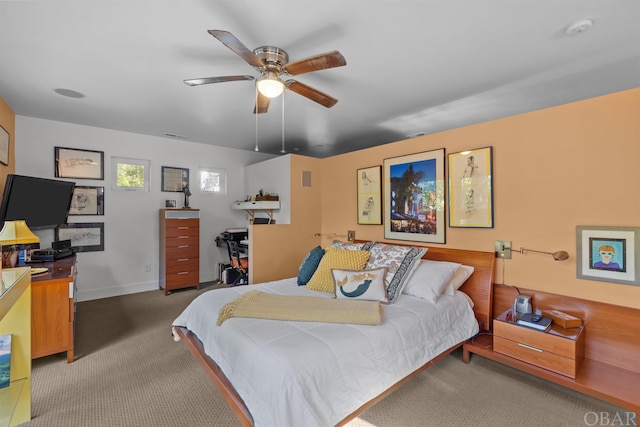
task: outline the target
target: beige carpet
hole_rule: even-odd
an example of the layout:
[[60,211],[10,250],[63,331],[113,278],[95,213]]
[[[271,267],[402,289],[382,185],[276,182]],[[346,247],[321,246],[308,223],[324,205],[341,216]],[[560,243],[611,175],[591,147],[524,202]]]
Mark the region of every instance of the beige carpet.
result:
[[[77,308],[76,361],[67,365],[65,353],[33,360],[32,389],[32,420],[29,424],[34,427],[203,426],[239,426],[235,417],[184,345],[173,341],[170,331],[171,322],[196,295],[214,287],[206,286],[201,290],[184,290],[165,297],[161,290],[79,303]],[[476,356],[467,365],[461,361],[461,354],[457,352],[428,369],[402,388],[350,423],[349,427],[449,426],[584,426],[593,422],[593,413],[606,412],[613,419],[616,413],[625,414],[622,409]]]

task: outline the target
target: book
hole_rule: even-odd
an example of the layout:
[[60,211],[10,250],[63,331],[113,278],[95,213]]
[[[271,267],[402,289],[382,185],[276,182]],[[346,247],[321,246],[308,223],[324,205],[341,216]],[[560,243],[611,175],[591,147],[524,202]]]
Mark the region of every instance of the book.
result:
[[10,370],[11,348],[11,334],[7,334],[5,335],[0,335],[0,388],[3,388],[9,386],[10,380]]
[[[525,313],[520,316],[517,321],[518,325],[524,326],[543,331],[546,331],[550,326],[552,322],[552,319],[548,317],[536,316],[536,314],[532,313]],[[535,320],[538,318],[539,317],[539,320]]]

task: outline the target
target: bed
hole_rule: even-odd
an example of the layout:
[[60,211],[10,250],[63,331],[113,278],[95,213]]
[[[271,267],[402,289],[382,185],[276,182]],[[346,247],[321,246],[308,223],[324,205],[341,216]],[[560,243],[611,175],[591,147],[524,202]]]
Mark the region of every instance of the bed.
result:
[[[327,297],[297,284],[294,278],[254,285],[212,290],[199,295],[172,324],[175,339],[183,342],[214,383],[243,426],[315,426],[344,425],[434,363],[449,354],[478,332],[488,328],[491,310],[495,258],[493,252],[486,252],[430,247],[421,259],[462,264],[473,267],[473,273],[453,295],[443,295],[434,303],[403,293],[393,304],[383,305],[383,322],[379,326],[271,320],[244,318],[226,320],[222,325],[216,326],[217,315],[223,307],[245,293],[257,290],[271,294]],[[425,313],[436,318],[426,318]]]

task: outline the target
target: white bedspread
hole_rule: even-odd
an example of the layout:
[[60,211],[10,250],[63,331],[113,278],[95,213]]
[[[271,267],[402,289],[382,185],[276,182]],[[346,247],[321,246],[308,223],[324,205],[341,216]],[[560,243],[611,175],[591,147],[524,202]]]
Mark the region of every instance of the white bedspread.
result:
[[205,351],[220,367],[244,401],[251,413],[256,427],[322,427],[333,426],[364,404],[447,349],[475,335],[479,330],[468,297],[461,292],[451,296],[441,296],[435,304],[404,294],[392,305],[383,305],[383,324],[378,326],[353,325],[233,318],[218,327],[216,321],[220,308],[244,292],[254,289],[277,294],[312,295],[325,298],[330,296],[297,285],[294,278],[264,284],[212,290],[199,295],[172,324],[190,329],[203,343]]

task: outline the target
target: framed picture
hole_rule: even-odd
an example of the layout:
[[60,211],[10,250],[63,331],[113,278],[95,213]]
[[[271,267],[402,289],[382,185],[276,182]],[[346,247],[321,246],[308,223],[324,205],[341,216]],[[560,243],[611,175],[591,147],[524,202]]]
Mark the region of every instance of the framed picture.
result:
[[75,186],[71,205],[69,211],[69,215],[104,215],[104,187],[80,186]]
[[74,178],[104,180],[104,152],[100,151],[87,150],[59,147],[55,147],[55,177],[66,178]]
[[386,239],[391,239],[438,243],[445,243],[445,189],[444,166],[444,148],[431,151],[387,159],[384,160],[384,227]]
[[6,129],[0,125],[0,163],[9,166],[9,155],[10,139],[10,135]]
[[72,248],[77,252],[104,251],[104,223],[70,223],[61,225],[55,228],[55,241],[66,240],[70,240]]
[[162,166],[162,178],[161,183],[163,192],[183,192],[184,187],[189,187],[189,169],[172,167]]
[[493,228],[492,155],[492,147],[485,147],[472,150],[448,154],[448,163],[449,179],[448,183],[449,195],[449,227]]
[[357,206],[358,224],[373,224],[378,225],[382,224],[382,206],[381,193],[382,189],[381,172],[381,166],[374,166],[357,170]]
[[577,226],[577,277],[584,279],[640,286],[639,259],[640,227],[587,226]]

